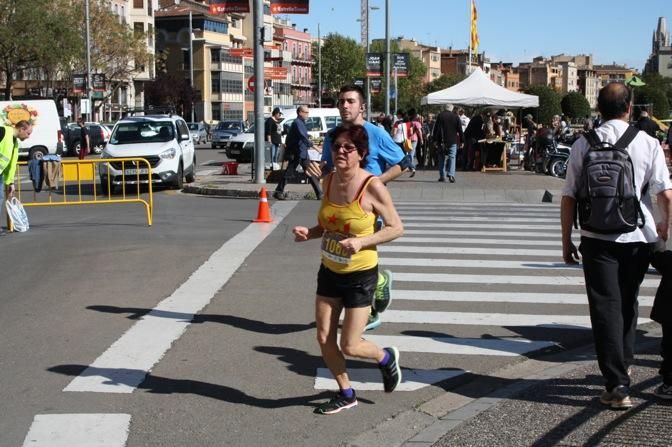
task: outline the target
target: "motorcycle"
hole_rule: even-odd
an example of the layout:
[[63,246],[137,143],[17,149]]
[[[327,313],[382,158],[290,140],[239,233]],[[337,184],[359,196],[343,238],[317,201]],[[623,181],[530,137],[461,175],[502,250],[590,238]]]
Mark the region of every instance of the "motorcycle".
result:
[[557,178],[564,178],[566,174],[567,164],[571,148],[571,144],[568,139],[564,139],[557,141],[550,129],[541,129],[536,136],[533,152],[530,156],[534,163],[534,172],[547,174]]

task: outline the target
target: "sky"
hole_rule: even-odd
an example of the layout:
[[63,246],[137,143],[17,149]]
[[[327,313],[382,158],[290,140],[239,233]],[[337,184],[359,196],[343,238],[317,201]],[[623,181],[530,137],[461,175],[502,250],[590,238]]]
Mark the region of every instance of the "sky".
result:
[[[480,48],[492,62],[526,62],[537,56],[592,54],[594,63],[601,64],[615,63],[642,70],[651,50],[651,40],[659,17],[666,17],[669,30],[672,26],[672,0],[611,0],[607,1],[573,0],[550,1],[546,0],[476,0]],[[390,37],[412,38],[423,44],[466,49],[469,41],[470,0],[388,0],[390,7]],[[282,16],[296,24],[297,29],[307,29],[316,37],[319,24],[322,37],[333,32],[360,40],[360,0],[310,0],[310,14]],[[369,0],[369,6],[380,8],[369,13],[369,36],[371,40],[385,37],[385,0]]]

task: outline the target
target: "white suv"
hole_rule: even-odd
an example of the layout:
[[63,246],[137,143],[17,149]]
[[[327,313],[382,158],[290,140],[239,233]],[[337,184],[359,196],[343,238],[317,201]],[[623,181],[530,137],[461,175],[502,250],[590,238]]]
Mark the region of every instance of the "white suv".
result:
[[[117,122],[107,145],[101,154],[102,159],[115,158],[139,157],[147,159],[152,169],[151,182],[170,186],[179,189],[183,188],[183,180],[189,183],[195,180],[196,161],[194,144],[186,122],[178,115],[145,115],[125,118]],[[110,185],[111,189],[125,181],[126,184],[149,183],[147,168],[142,166],[136,166],[129,162],[111,162],[98,165],[102,192],[108,193],[107,186]]]

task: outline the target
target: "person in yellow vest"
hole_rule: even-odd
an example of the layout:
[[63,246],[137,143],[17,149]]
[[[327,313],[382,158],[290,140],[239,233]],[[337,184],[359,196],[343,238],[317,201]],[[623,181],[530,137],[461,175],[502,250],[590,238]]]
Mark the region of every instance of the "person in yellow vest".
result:
[[[403,226],[389,193],[382,181],[364,169],[368,152],[368,132],[362,125],[346,124],[332,130],[331,156],[335,169],[325,179],[325,189],[318,215],[318,224],[312,227],[298,226],[292,229],[297,243],[321,237],[321,266],[318,273],[315,307],[317,338],[325,363],[333,375],[340,389],[333,399],[318,406],[315,411],[320,414],[333,414],[357,405],[357,399],[348,377],[345,356],[376,360],[382,375],[383,389],[391,393],[401,381],[398,349],[394,347],[382,348],[362,338],[378,279],[378,257],[376,246],[393,240],[403,235]],[[340,313],[345,310],[339,343],[337,337]],[[383,217],[384,227],[379,231],[375,231],[377,215]]]
[[14,181],[19,153],[18,142],[26,139],[31,135],[33,127],[28,121],[23,120],[18,122],[15,126],[4,126],[0,127],[0,181],[1,186],[0,190],[0,204],[4,204],[5,194],[8,199],[14,195],[15,187]]

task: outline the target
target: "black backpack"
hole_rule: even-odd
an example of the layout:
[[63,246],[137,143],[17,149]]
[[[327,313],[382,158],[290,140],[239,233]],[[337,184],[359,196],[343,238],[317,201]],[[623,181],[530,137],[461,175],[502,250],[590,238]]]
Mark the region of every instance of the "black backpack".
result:
[[628,126],[627,130],[615,144],[600,141],[596,132],[592,130],[584,135],[590,147],[583,160],[583,165],[576,197],[578,221],[582,229],[595,233],[606,234],[628,233],[644,226],[644,217],[637,194],[633,163],[626,149],[640,131],[632,126]]

